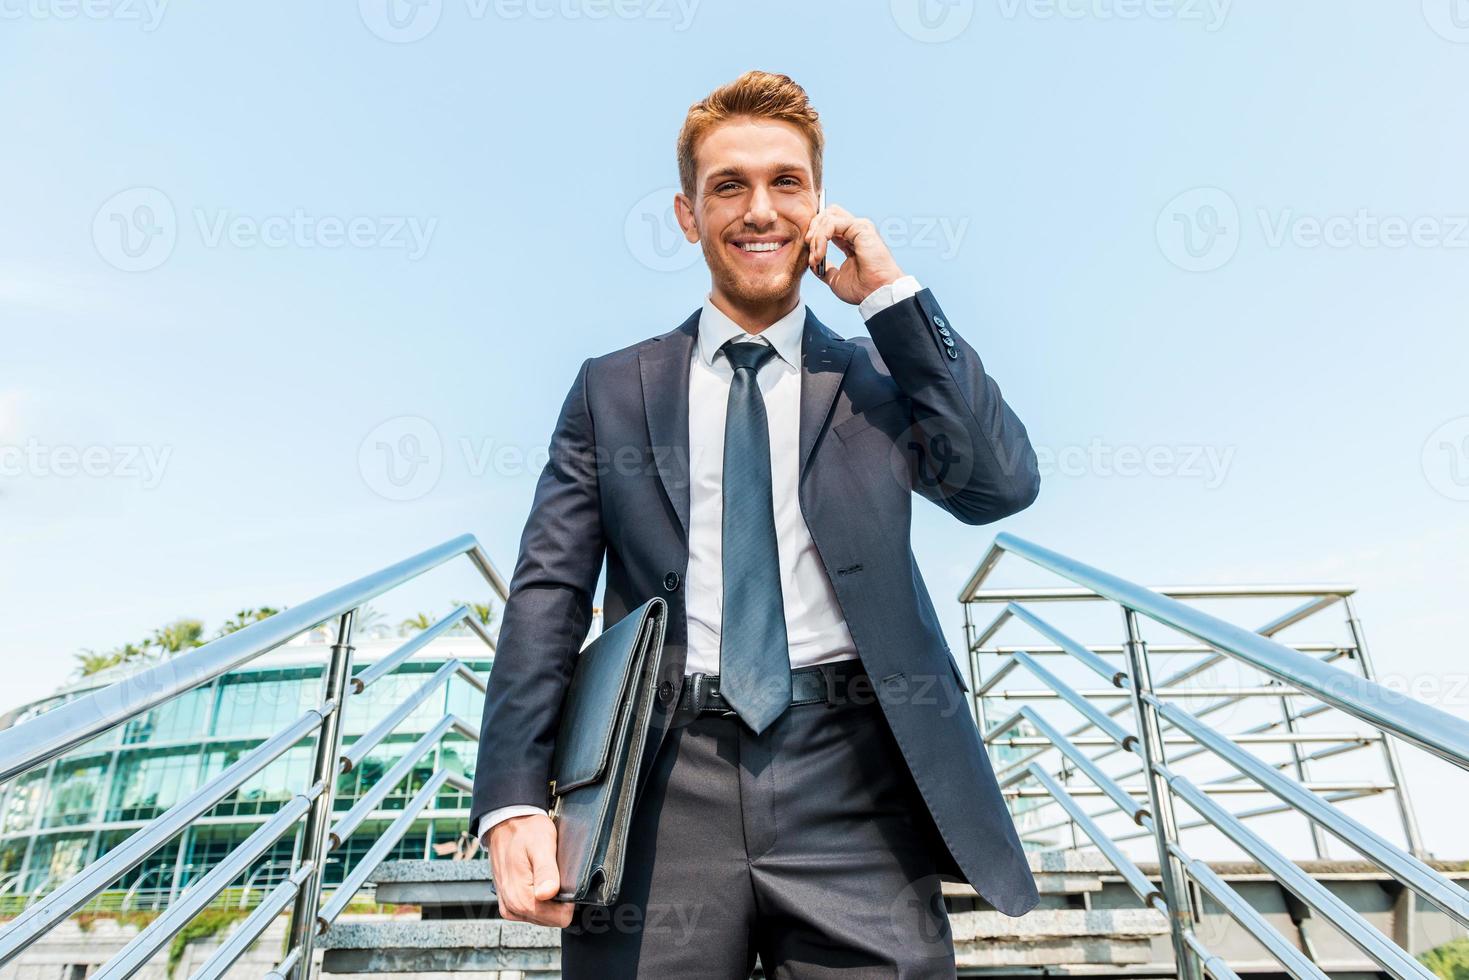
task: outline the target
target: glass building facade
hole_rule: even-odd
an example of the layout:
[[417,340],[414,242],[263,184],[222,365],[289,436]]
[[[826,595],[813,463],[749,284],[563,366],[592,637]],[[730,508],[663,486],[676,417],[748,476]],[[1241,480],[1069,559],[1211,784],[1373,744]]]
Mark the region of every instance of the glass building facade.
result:
[[[320,702],[329,643],[318,640],[281,647],[243,668],[163,705],[0,788],[0,909],[22,904],[58,886]],[[315,735],[293,746],[113,886],[101,901],[115,908],[145,909],[159,906],[213,866],[310,782]],[[457,657],[484,679],[493,665],[489,650],[475,635],[450,632],[427,645],[416,657],[349,700],[342,720],[344,745],[350,744],[424,683],[444,662]],[[425,731],[451,712],[478,728],[483,695],[459,678],[453,678],[420,706],[352,772],[338,777],[335,808],[345,812],[390,769]],[[451,731],[328,861],[326,883],[336,884],[438,767],[472,775],[476,744]],[[434,858],[434,844],[454,843],[468,824],[468,797],[446,787],[398,845],[392,858]],[[301,828],[286,835],[235,884],[247,904],[288,874]],[[16,724],[124,676],[111,670],[14,713]],[[355,671],[398,648],[403,638],[383,637],[360,642],[354,656]]]

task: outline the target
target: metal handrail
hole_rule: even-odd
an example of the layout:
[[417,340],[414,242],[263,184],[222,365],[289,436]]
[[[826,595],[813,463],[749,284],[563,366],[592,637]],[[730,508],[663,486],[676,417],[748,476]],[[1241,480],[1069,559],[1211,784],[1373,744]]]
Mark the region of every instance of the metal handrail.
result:
[[1389,732],[1418,747],[1460,767],[1469,769],[1469,721],[1401,695],[1355,674],[1331,668],[1284,645],[1091,566],[1004,532],[997,536],[994,547],[1021,556],[1108,599],[1211,646],[1267,674],[1304,691],[1377,728]]
[[[1166,596],[1008,534],[1000,534],[961,593],[974,681],[969,696],[986,745],[1017,747],[1024,757],[995,769],[1007,799],[1036,799],[1061,808],[1066,819],[1040,829],[1071,828],[1087,836],[1144,903],[1167,913],[1180,977],[1235,980],[1233,970],[1199,939],[1189,888],[1205,892],[1276,958],[1286,973],[1299,978],[1325,978],[1308,944],[1304,952],[1284,937],[1208,865],[1182,847],[1180,830],[1208,825],[1251,856],[1291,894],[1338,930],[1388,976],[1426,980],[1433,975],[1401,945],[1385,935],[1245,824],[1248,818],[1287,811],[1304,815],[1320,857],[1322,831],[1330,833],[1376,863],[1405,886],[1462,924],[1469,925],[1469,892],[1421,861],[1415,820],[1400,775],[1393,739],[1398,737],[1462,768],[1469,768],[1469,723],[1438,709],[1420,704],[1375,683],[1348,587],[1173,587]],[[1127,633],[1120,647],[1098,648],[1080,644],[1019,602],[1101,600],[1120,605]],[[1251,632],[1185,604],[1179,598],[1303,597],[1306,601]],[[1398,796],[1410,853],[1386,841],[1332,804],[1390,790]],[[1388,781],[1312,780],[1306,764],[1377,743],[1384,749]],[[1173,644],[1169,652],[1204,654],[1195,662],[1155,685],[1137,617],[1145,616],[1202,644]],[[1007,551],[1076,582],[1077,588],[982,589],[984,580]],[[1352,644],[1284,644],[1272,636],[1339,602],[1346,607]],[[1278,699],[1281,718],[1227,736],[1200,719],[1225,707],[1260,697]],[[1265,686],[1177,687],[1179,683],[1231,659],[1268,676]],[[1041,654],[1069,659],[1114,686],[1098,690],[1073,687],[1037,660]],[[1120,849],[1120,841],[1151,836],[1159,854],[1159,885],[1145,877]],[[1172,769],[1180,761],[1206,753],[1227,762],[1236,772],[1201,784]],[[1299,722],[1335,708],[1372,731],[1306,731]],[[1051,645],[1039,649],[993,643],[1000,630],[1011,621],[1024,623]],[[1273,794],[1280,802],[1236,813],[1219,805],[1220,796]],[[1082,715],[1082,724],[1066,733],[1037,707],[1060,703]],[[1109,836],[1095,821],[1118,810],[1139,825],[1138,832]],[[1141,764],[1121,774],[1102,769],[1098,761],[1115,752],[1132,752]],[[1269,763],[1246,750],[1255,743],[1288,746],[1290,760]],[[971,603],[1001,603],[991,622],[977,629],[968,615]],[[1038,691],[999,686],[1023,669],[1043,683]],[[1003,661],[988,677],[978,677],[978,653],[997,653]],[[992,724],[986,717],[985,702],[1023,704]],[[1050,750],[1059,752],[1059,777],[1036,760]],[[1110,806],[1090,813],[1078,800],[1090,796],[1104,797]],[[1341,656],[1357,658],[1360,675],[1330,665]],[[1175,799],[1199,816],[1181,824],[1174,814]],[[1211,701],[1191,713],[1171,701],[1201,698]],[[1126,701],[1103,713],[1093,702],[1115,699]],[[1134,731],[1117,723],[1131,706]],[[1141,786],[1122,782],[1134,774],[1144,777]],[[1319,702],[1299,710],[1297,698]]]
[[325,622],[340,616],[456,557],[467,554],[502,600],[508,597],[508,590],[472,535],[465,534],[218,639],[125,678],[109,686],[77,698],[0,733],[0,782],[7,781],[177,696],[241,666]]
[[328,620],[338,620],[338,632],[324,673],[322,702],[145,825],[117,847],[0,928],[0,965],[16,956],[304,738],[315,734],[317,759],[311,788],[293,797],[173,901],[95,974],[108,980],[135,975],[175,935],[281,838],[305,819],[304,842],[288,877],[273,888],[194,976],[220,977],[288,904],[295,903],[287,952],[273,974],[288,978],[311,963],[313,938],[348,905],[374,866],[402,836],[445,784],[462,790],[470,784],[449,770],[437,770],[324,906],[318,909],[326,854],[339,846],[450,731],[476,741],[479,731],[452,714],[443,718],[332,827],[336,776],[355,767],[435,692],[457,675],[483,695],[486,683],[460,660],[451,659],[344,752],[341,747],[341,715],[350,698],[405,663],[431,641],[462,621],[493,651],[495,639],[463,605],[351,681],[352,629],[357,610],[366,602],[458,556],[466,555],[503,601],[509,589],[471,535],[464,535],[170,660],[75,699],[0,734],[0,782],[41,765],[105,731],[239,667]]

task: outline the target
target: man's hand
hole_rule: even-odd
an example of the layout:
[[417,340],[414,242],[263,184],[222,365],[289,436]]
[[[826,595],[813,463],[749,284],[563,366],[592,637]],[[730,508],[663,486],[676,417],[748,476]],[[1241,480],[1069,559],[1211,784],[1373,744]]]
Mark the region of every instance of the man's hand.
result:
[[826,257],[829,244],[835,244],[846,258],[839,267],[829,263],[823,280],[838,298],[850,304],[857,305],[875,290],[900,278],[903,274],[870,219],[855,217],[839,206],[830,205],[815,216],[808,226],[805,238],[809,251],[809,263],[814,275],[818,262]]
[[496,824],[490,831],[489,849],[501,918],[563,928],[571,923],[575,908],[574,903],[552,901],[559,889],[559,873],[556,860],[557,828],[547,814],[529,814],[508,819]]

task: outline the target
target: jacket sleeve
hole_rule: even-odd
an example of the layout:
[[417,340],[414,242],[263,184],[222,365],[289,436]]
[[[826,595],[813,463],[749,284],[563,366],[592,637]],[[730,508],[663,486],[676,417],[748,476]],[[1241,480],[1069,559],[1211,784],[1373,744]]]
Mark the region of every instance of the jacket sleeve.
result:
[[873,315],[866,323],[873,342],[897,384],[911,401],[912,426],[903,436],[916,490],[968,525],[994,522],[1028,507],[1038,495],[1040,481],[1036,456],[1024,426],[1004,400],[996,382],[986,374],[980,358],[944,314],[928,288]]
[[590,359],[584,362],[564,402],[549,447],[549,458],[539,477],[530,514],[522,534],[485,699],[474,785],[471,826],[489,811],[512,805],[549,806],[548,781],[563,696],[590,625],[594,592],[605,554],[605,538],[600,513],[598,459],[587,394]]

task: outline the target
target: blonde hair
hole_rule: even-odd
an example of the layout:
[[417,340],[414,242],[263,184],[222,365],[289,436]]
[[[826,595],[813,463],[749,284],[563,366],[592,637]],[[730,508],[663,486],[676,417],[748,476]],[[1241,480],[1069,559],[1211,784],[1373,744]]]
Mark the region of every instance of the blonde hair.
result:
[[713,91],[690,107],[677,141],[679,176],[683,192],[691,198],[695,197],[696,164],[695,151],[699,140],[716,126],[733,118],[744,117],[779,120],[792,124],[805,136],[810,148],[813,178],[817,187],[821,186],[824,139],[818,113],[811,105],[804,89],[787,75],[751,70]]

